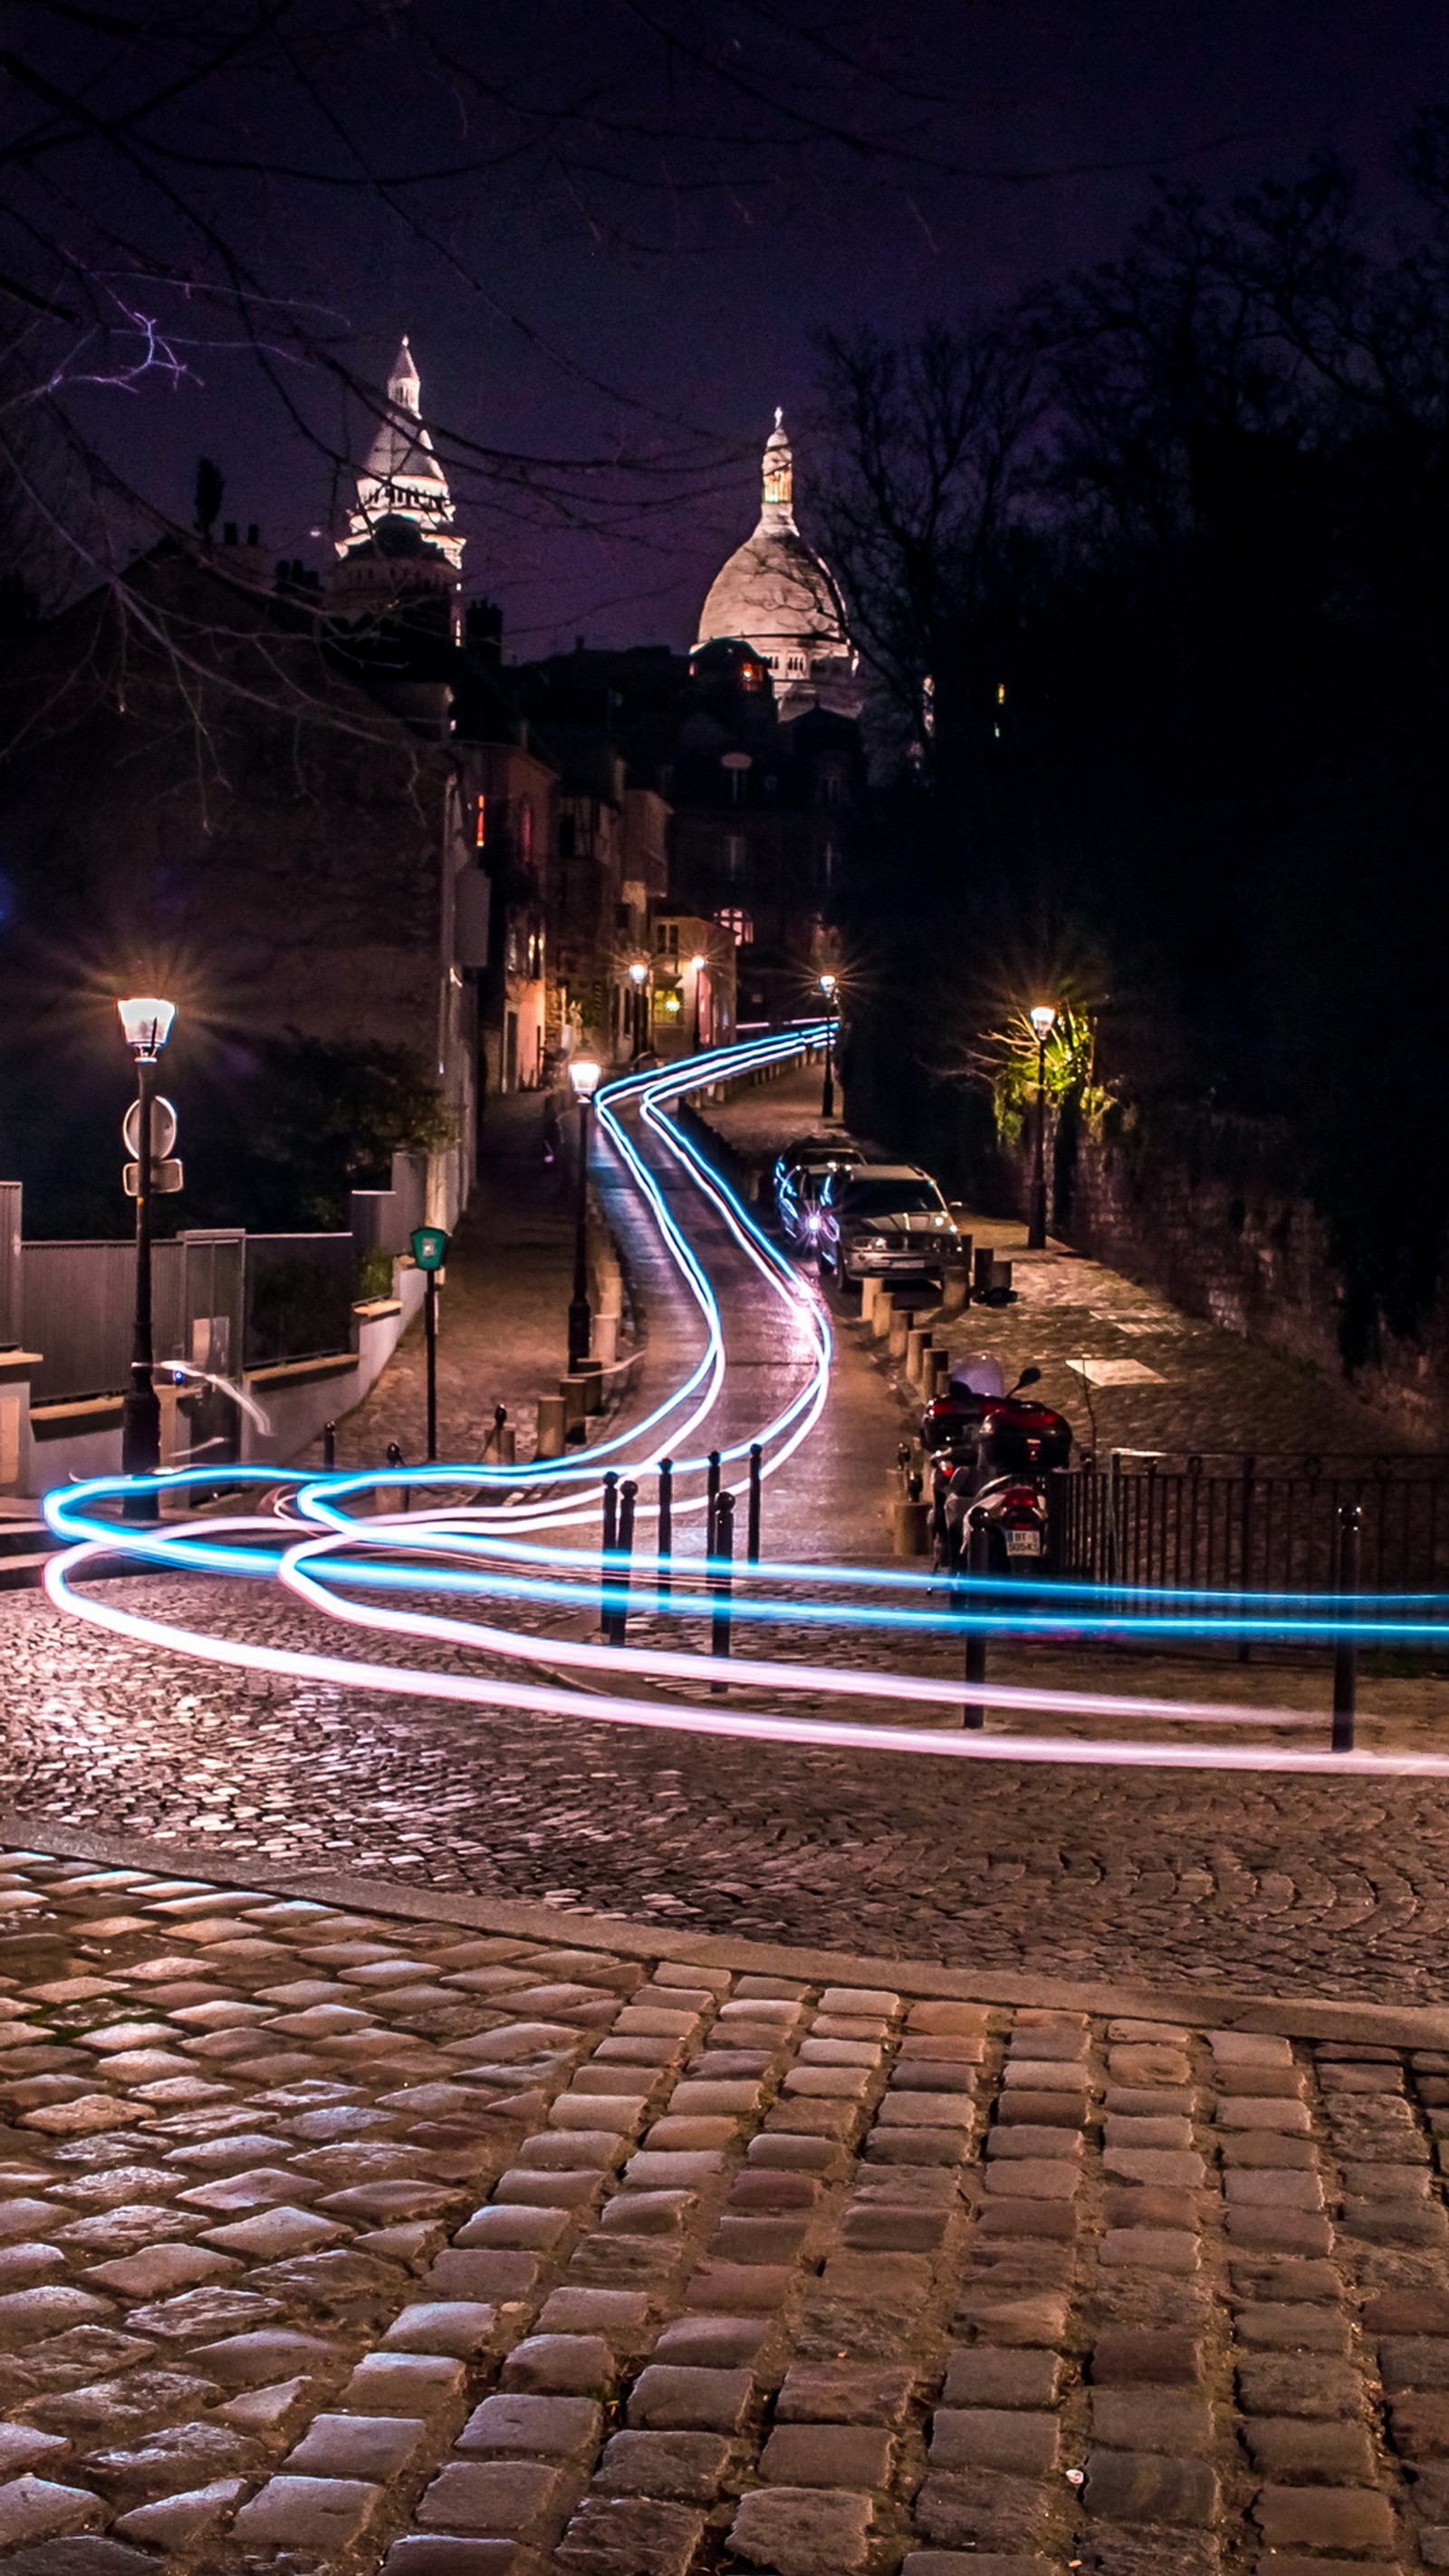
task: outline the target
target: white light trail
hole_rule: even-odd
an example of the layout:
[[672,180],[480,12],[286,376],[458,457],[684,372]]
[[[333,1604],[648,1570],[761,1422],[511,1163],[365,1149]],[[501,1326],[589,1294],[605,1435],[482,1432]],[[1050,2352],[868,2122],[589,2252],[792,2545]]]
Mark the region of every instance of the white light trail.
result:
[[[703,1322],[702,1355],[642,1420],[600,1442],[583,1458],[511,1469],[455,1466],[300,1479],[285,1519],[196,1520],[146,1532],[104,1524],[88,1505],[118,1488],[110,1479],[47,1498],[52,1525],[82,1542],[49,1562],[44,1579],[51,1599],[68,1613],[141,1645],[223,1666],[423,1699],[741,1741],[932,1759],[1449,1777],[1449,1756],[995,1732],[697,1706],[687,1700],[586,1686],[592,1681],[684,1683],[959,1711],[969,1689],[958,1679],[739,1655],[724,1659],[661,1646],[623,1648],[353,1597],[348,1583],[429,1590],[427,1557],[487,1563],[478,1586],[495,1592],[508,1562],[530,1565],[517,1597],[576,1608],[579,1573],[600,1565],[597,1547],[569,1551],[523,1543],[518,1532],[597,1523],[603,1462],[640,1477],[701,1430],[721,1397],[727,1365],[723,1317],[707,1268],[618,1112],[628,1103],[689,1176],[785,1316],[800,1386],[760,1430],[721,1449],[733,1461],[760,1443],[764,1475],[776,1473],[812,1432],[828,1397],[832,1339],[827,1310],[668,1113],[670,1105],[702,1082],[797,1056],[820,1032],[810,1027],[613,1083],[599,1094],[598,1115]],[[237,1572],[232,1543],[265,1540],[268,1571],[312,1611],[365,1635],[466,1650],[540,1675],[464,1674],[219,1636],[143,1613],[73,1582],[123,1547],[165,1567]],[[1005,1714],[1283,1731],[1324,1725],[1303,1711],[981,1682],[968,1695]],[[350,1497],[405,1478],[416,1487],[498,1491],[498,1503],[441,1501],[409,1513],[353,1517]],[[709,1611],[708,1595],[682,1588],[668,1607],[696,1615]],[[676,1490],[676,1515],[702,1510],[704,1489]],[[678,1478],[701,1478],[704,1456],[675,1458]],[[809,1584],[811,1568],[750,1569]],[[700,1559],[675,1560],[675,1580],[701,1575]],[[634,1569],[652,1578],[660,1560],[642,1550]],[[641,1491],[640,1520],[658,1507]],[[309,1534],[288,1541],[300,1515]]]

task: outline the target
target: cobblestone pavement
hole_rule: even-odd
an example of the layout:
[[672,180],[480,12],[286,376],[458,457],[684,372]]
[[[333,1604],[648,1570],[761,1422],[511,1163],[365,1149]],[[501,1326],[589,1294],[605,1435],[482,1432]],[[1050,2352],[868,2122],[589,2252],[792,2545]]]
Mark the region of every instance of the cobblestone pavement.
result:
[[142,2576],[150,2568],[324,2576],[967,2576],[1386,2576],[1449,2564],[1449,2225],[1442,2200],[1449,2104],[1449,2016],[1391,2032],[1265,2008],[1220,2027],[1038,2005],[1009,2007],[833,1981],[828,1958],[796,1978],[672,1960],[478,1934],[476,1928],[12,1851],[0,1863],[0,2564],[15,2576]]
[[[710,1932],[791,1938],[981,1968],[1203,1983],[1224,1976],[1253,1991],[1438,1999],[1449,1923],[1449,1837],[1440,1787],[1418,1783],[941,1765],[871,1755],[760,1748],[475,1709],[424,1707],[372,1693],[241,1677],[129,1646],[64,1620],[36,1593],[0,1596],[0,1797],[13,1815],[140,1834],[284,1865],[365,1870],[406,1883],[588,1908]],[[767,1545],[820,1553],[846,1486],[870,1523],[869,1456],[889,1456],[901,1422],[887,1374],[845,1330],[833,1410],[814,1449],[801,1453],[794,1493],[770,1500]],[[992,1650],[993,1675],[1327,1706],[1327,1672]],[[161,1617],[337,1650],[337,1632],[260,1589],[133,1578],[118,1596]],[[1363,1730],[1369,1743],[1443,1744],[1444,1682],[1368,1675],[1362,1698],[1392,1723]],[[777,1130],[798,1116],[785,1081],[721,1114]],[[1045,1311],[1022,1308],[969,1327],[1019,1336],[1026,1357]],[[479,1361],[472,1383],[485,1420],[499,1382]],[[486,1356],[488,1306],[480,1289],[469,1348]],[[1261,1364],[1227,1335],[1221,1367]],[[819,1645],[805,1630],[779,1641],[785,1653]],[[1140,1294],[1103,1273],[1102,1299]],[[835,1439],[848,1410],[853,1448]]]
[[[0,1650],[7,1676],[0,1796],[14,1818],[57,1820],[316,1868],[363,1869],[420,1885],[531,1899],[722,1931],[937,1958],[950,1965],[1198,1983],[1226,1977],[1258,1991],[1437,2000],[1449,1930],[1449,1842],[1440,1783],[940,1764],[868,1754],[772,1748],[462,1707],[442,1709],[324,1685],[241,1679],[74,1626],[34,1593],[0,1597]],[[259,1588],[132,1579],[121,1590],[128,1607],[270,1641],[337,1646],[336,1630]],[[1423,1740],[1439,1722],[1415,1711],[1444,1687],[1401,1680],[1366,1686],[1365,1699],[1406,1712],[1366,1740]],[[1129,1686],[1237,1692],[1238,1671],[1143,1661],[1126,1676]],[[1284,1700],[1325,1707],[1326,1675],[1273,1670],[1262,1682]],[[1020,1669],[1081,1679],[1101,1662],[1036,1656]],[[459,1666],[464,1655],[423,1649],[423,1660]]]

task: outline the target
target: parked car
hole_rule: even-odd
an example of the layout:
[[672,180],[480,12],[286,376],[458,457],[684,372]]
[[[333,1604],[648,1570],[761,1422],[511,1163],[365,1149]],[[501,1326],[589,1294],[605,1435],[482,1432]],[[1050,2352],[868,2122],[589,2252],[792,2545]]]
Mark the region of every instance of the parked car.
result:
[[830,1174],[819,1197],[816,1248],[820,1268],[842,1289],[872,1276],[942,1279],[963,1266],[967,1257],[966,1241],[936,1182],[920,1167],[886,1164],[864,1164]]
[[773,1166],[772,1183],[778,1200],[779,1193],[791,1173],[808,1169],[826,1172],[834,1165],[853,1165],[865,1161],[863,1149],[838,1134],[816,1132],[794,1139],[781,1150]]
[[865,1160],[859,1148],[833,1145],[828,1159],[804,1159],[787,1167],[776,1183],[776,1206],[784,1233],[798,1248],[813,1250],[818,1233],[820,1196],[831,1174],[857,1166]]

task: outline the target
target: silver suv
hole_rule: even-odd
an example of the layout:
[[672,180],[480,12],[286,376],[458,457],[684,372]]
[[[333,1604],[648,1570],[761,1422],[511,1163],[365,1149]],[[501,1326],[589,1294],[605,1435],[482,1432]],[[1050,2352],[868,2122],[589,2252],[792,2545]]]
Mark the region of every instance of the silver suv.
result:
[[932,1178],[917,1166],[869,1164],[831,1173],[820,1198],[816,1241],[819,1266],[842,1288],[870,1276],[941,1277],[965,1263],[966,1245],[953,1213]]

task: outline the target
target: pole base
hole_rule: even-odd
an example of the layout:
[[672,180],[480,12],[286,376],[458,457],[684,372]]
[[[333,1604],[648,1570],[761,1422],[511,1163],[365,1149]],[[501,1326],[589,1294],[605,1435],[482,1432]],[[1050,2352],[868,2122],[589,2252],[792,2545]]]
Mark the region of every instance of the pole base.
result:
[[[153,1476],[159,1469],[161,1461],[161,1406],[154,1388],[143,1392],[132,1391],[125,1397],[122,1420],[122,1473],[127,1476]],[[131,1521],[151,1523],[159,1516],[155,1494],[137,1493],[123,1497],[123,1517]]]
[[589,1357],[592,1334],[592,1312],[588,1300],[572,1300],[568,1310],[568,1367],[572,1373]]

